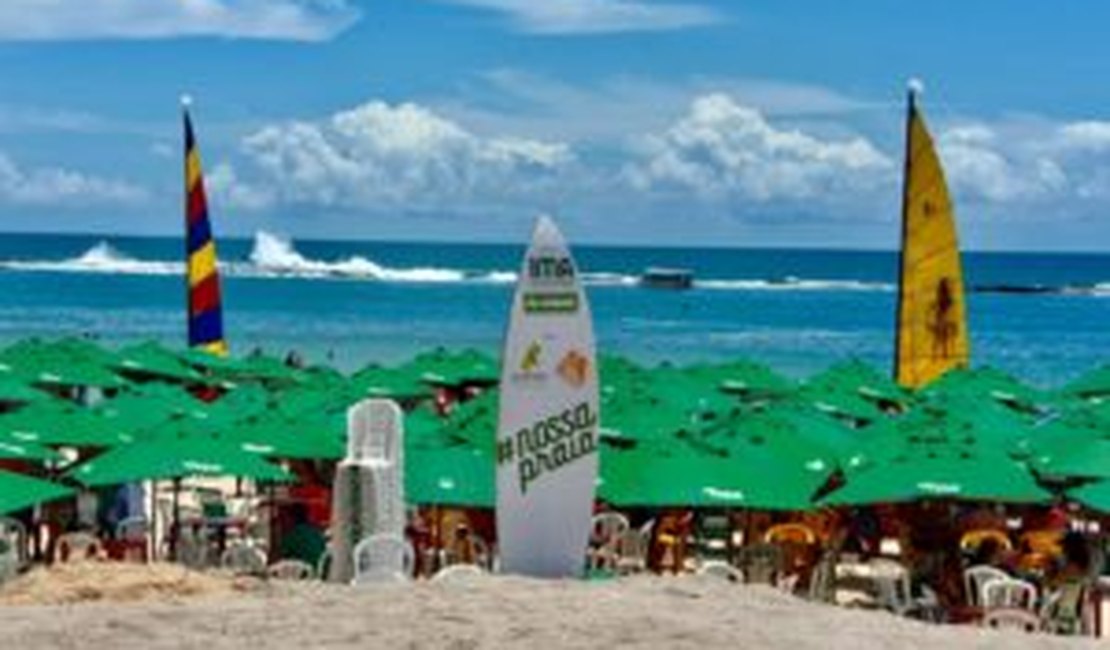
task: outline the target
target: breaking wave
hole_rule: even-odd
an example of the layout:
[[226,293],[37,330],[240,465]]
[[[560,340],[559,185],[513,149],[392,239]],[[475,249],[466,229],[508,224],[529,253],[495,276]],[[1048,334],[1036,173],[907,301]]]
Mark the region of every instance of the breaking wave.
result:
[[[230,277],[273,278],[296,278],[326,280],[361,280],[391,283],[416,283],[435,284],[462,283],[496,285],[508,285],[517,282],[518,274],[510,270],[470,270],[430,267],[394,268],[359,255],[335,260],[314,259],[298,251],[291,239],[264,231],[255,233],[252,248],[246,260],[220,261],[221,273]],[[119,250],[106,241],[100,241],[78,256],[61,260],[0,260],[0,271],[140,275],[181,275],[185,265],[179,261],[137,259]],[[812,292],[892,292],[897,289],[894,283],[846,279],[816,279],[788,276],[774,279],[745,278],[695,279],[694,290],[749,292],[783,291]],[[1110,281],[1088,285],[982,285],[970,287],[973,293],[998,294],[1042,294],[1110,296]],[[638,275],[613,272],[582,272],[583,284],[596,287],[639,287],[640,279]]]

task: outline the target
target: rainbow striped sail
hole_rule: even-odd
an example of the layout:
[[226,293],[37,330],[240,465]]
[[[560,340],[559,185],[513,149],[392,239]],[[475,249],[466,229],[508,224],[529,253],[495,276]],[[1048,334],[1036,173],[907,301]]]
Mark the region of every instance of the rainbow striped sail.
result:
[[209,218],[200,160],[188,107],[188,100],[183,100],[183,108],[185,143],[185,182],[186,260],[188,316],[188,342],[190,347],[199,348],[217,355],[227,355],[228,347],[223,332],[221,295],[216,250]]

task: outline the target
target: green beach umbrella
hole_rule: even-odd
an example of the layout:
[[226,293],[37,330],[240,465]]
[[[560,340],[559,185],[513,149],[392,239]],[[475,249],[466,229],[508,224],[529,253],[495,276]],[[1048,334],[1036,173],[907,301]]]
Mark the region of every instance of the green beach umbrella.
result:
[[350,380],[353,393],[361,397],[377,397],[401,399],[412,399],[429,397],[433,395],[433,391],[417,377],[403,370],[378,367],[367,367],[352,376]]
[[1045,444],[1032,452],[1031,465],[1042,475],[1054,478],[1071,478],[1110,479],[1110,438],[1101,436],[1086,438],[1057,439],[1050,444]]
[[919,397],[929,400],[951,396],[977,398],[989,398],[1017,410],[1033,412],[1040,410],[1050,399],[1044,392],[1025,384],[1001,370],[987,367],[971,369],[956,369],[946,373],[919,393]]
[[97,417],[87,410],[59,401],[33,403],[15,412],[0,415],[0,436],[5,435],[16,440],[43,445],[62,445],[76,447],[109,447],[127,443],[133,439],[129,431]]
[[334,430],[334,423],[323,427],[318,416],[287,419],[276,414],[249,422],[239,423],[224,432],[216,435],[216,439],[236,444],[243,450],[272,458],[337,460],[345,456],[345,445],[341,436],[342,430]]
[[493,457],[467,445],[454,445],[430,449],[406,449],[405,462],[405,477],[406,501],[412,504],[475,507],[493,507],[495,500],[494,476],[495,472]]
[[1068,496],[1073,500],[1091,509],[1103,514],[1110,513],[1110,482],[1105,480],[1089,484],[1069,491]]
[[858,359],[851,359],[830,367],[806,380],[806,387],[816,394],[827,393],[847,393],[867,399],[871,402],[904,405],[909,403],[911,398],[908,392],[886,374]]
[[0,435],[0,459],[45,462],[56,462],[64,460],[63,456],[57,452],[47,447]]
[[149,341],[120,349],[117,353],[114,368],[121,372],[155,377],[185,383],[198,383],[206,380],[202,375],[181,359],[179,355],[155,342]]
[[939,453],[910,454],[847,473],[844,485],[822,499],[822,504],[835,506],[909,502],[927,499],[942,499],[966,501],[990,501],[1014,503],[1042,503],[1050,500],[1051,494],[1040,487],[1025,466],[1001,454]]
[[111,485],[146,480],[164,480],[199,476],[240,478],[271,481],[289,481],[292,477],[287,471],[266,461],[258,455],[250,453],[231,443],[196,439],[183,439],[174,441],[141,442],[107,451],[68,472],[67,476],[87,486]]
[[722,364],[694,366],[684,369],[684,372],[703,382],[709,387],[731,394],[736,394],[748,399],[753,398],[779,396],[792,392],[796,387],[792,382],[764,365],[745,360],[738,360]]
[[5,515],[42,503],[65,497],[73,493],[70,489],[50,482],[0,470],[0,515]]
[[0,402],[12,404],[29,403],[45,399],[49,395],[35,389],[24,380],[17,377],[12,372],[0,370]]
[[1110,364],[1106,364],[1082,376],[1065,386],[1062,392],[1066,394],[1073,395],[1086,399],[1105,397],[1110,397]]
[[815,490],[809,481],[799,481],[800,472],[779,472],[775,466],[762,465],[739,458],[715,456],[677,447],[670,453],[634,449],[620,450],[602,447],[599,496],[607,502],[624,507],[720,507],[780,510],[805,510],[812,506],[811,499]]
[[470,383],[492,385],[499,381],[500,369],[492,357],[473,349],[451,352],[444,349],[438,349],[415,356],[409,363],[397,368],[410,376],[433,385],[458,386]]

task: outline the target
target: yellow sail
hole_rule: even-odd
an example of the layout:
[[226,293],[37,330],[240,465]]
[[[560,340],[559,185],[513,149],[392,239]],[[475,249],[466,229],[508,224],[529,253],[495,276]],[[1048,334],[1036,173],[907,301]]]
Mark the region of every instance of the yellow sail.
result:
[[920,388],[949,370],[968,365],[970,351],[965,296],[953,209],[942,167],[912,90],[909,99],[902,223],[902,245],[898,313],[895,376],[897,383],[909,388]]

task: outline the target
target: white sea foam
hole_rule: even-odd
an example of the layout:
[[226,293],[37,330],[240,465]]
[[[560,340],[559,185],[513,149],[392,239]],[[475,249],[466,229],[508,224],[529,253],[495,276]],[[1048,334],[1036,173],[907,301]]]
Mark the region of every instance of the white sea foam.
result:
[[307,258],[295,249],[291,240],[263,231],[255,234],[254,245],[249,257],[253,270],[260,275],[301,277],[344,277],[374,279],[391,282],[409,282],[442,283],[460,282],[466,279],[466,274],[459,270],[424,267],[398,269],[384,266],[362,256],[355,256],[332,262]]
[[[297,278],[327,280],[364,280],[391,283],[465,283],[495,285],[508,285],[517,282],[518,273],[507,270],[468,270],[432,267],[393,268],[358,255],[331,261],[308,257],[297,249],[290,238],[260,230],[255,235],[251,252],[246,261],[221,261],[220,270],[225,276],[263,278]],[[0,260],[0,271],[145,275],[181,275],[185,265],[179,261],[137,259],[119,250],[106,241],[100,241],[79,256],[62,260]],[[841,279],[815,279],[787,276],[779,279],[739,278],[713,278],[696,280],[693,287],[698,290],[746,292],[784,291],[821,292],[891,292],[897,290],[894,283]],[[615,272],[582,272],[582,283],[595,287],[637,287],[641,282],[639,276]],[[1041,288],[1035,293],[1056,293],[1110,296],[1110,281],[1082,287]],[[1020,288],[980,287],[974,291],[993,293],[1023,293]]]
[[113,247],[106,241],[100,241],[78,257],[62,260],[0,260],[0,269],[21,271],[91,273],[110,273],[144,275],[170,275],[183,273],[184,265],[179,262],[155,261],[140,260],[127,256]]
[[860,281],[856,280],[806,279],[793,277],[788,277],[780,280],[744,279],[712,279],[696,281],[695,286],[702,289],[737,291],[880,291],[887,292],[896,290],[896,285],[889,283]]

